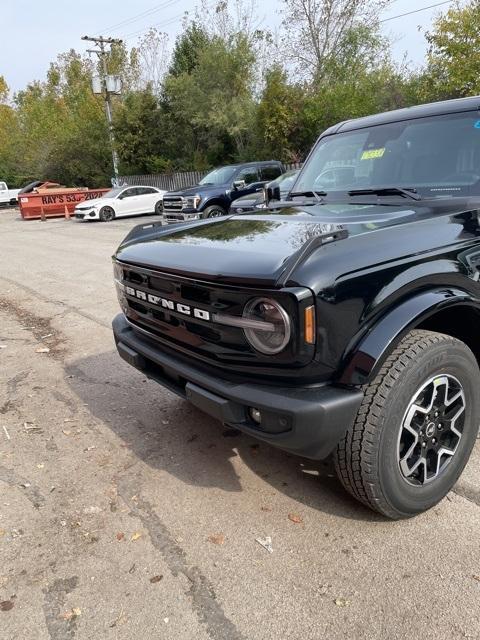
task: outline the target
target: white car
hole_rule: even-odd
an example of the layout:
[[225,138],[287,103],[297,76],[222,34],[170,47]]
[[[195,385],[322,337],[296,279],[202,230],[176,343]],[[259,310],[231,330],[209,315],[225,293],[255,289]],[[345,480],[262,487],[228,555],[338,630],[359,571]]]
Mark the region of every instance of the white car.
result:
[[17,204],[18,200],[18,194],[21,189],[9,189],[6,183],[0,180],[0,205],[9,206]]
[[75,207],[75,218],[79,220],[100,220],[106,222],[122,216],[128,216],[157,213],[162,215],[163,209],[163,196],[166,192],[155,187],[145,186],[126,186],[115,188],[103,195],[103,197],[92,200],[83,201]]

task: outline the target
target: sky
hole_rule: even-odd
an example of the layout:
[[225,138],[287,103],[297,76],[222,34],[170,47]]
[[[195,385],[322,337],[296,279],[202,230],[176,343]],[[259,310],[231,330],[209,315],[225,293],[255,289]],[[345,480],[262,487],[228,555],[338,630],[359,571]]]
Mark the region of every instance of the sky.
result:
[[[12,91],[22,89],[30,80],[43,80],[50,63],[60,53],[73,48],[82,52],[89,47],[80,39],[82,35],[105,35],[125,38],[131,47],[135,44],[139,32],[154,26],[167,33],[172,41],[182,28],[182,15],[187,11],[192,13],[199,0],[137,0],[133,2],[104,0],[2,0],[0,14],[0,75],[4,76]],[[404,54],[414,67],[422,64],[427,49],[423,33],[428,30],[435,15],[450,5],[444,6],[381,23],[383,32],[394,40],[393,52],[395,60],[402,61]],[[440,0],[392,0],[391,6],[381,15],[381,20],[434,4]],[[282,0],[258,0],[259,16],[263,18],[263,27],[274,27],[280,24],[281,16],[279,12]],[[146,14],[135,20],[131,20],[142,13]]]

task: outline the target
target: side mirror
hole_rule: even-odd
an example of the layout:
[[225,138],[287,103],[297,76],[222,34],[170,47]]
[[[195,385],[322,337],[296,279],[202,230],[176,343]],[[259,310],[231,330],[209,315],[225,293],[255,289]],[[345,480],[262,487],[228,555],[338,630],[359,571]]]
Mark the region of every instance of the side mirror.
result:
[[239,190],[245,188],[246,186],[246,182],[243,180],[237,180],[233,182],[233,187],[235,190]]
[[279,201],[281,200],[281,196],[280,189],[279,185],[274,185],[272,186],[267,186],[265,190],[265,198],[266,204],[273,200]]

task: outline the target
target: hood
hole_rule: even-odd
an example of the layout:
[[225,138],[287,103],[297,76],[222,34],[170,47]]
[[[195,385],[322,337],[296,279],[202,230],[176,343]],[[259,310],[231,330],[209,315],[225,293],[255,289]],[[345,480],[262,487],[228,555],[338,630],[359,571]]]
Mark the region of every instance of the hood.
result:
[[255,193],[249,194],[236,199],[232,202],[231,207],[235,208],[236,207],[244,207],[253,206],[258,203],[264,201],[264,197],[263,192],[257,192]]
[[[317,289],[329,281],[353,270],[372,264],[372,251],[375,256],[375,263],[390,261],[418,252],[432,250],[432,238],[442,246],[460,239],[473,214],[466,213],[465,203],[453,211],[451,206],[441,205],[434,207],[416,203],[394,206],[342,204],[330,204],[301,207],[292,207],[259,215],[231,216],[180,226],[135,232],[128,236],[116,252],[117,260],[200,279],[225,283],[265,286],[273,286],[305,244],[313,238],[323,234],[343,230],[348,231],[348,238],[333,242],[328,240],[299,262],[289,281],[290,285],[310,286]],[[317,264],[312,269],[312,261],[321,261],[325,267]],[[324,279],[318,277],[319,272],[325,275]]]
[[110,205],[115,198],[108,198],[102,197],[100,198],[96,198],[89,200],[84,200],[78,203],[74,208],[80,210],[83,209],[90,209],[93,205],[97,206]]
[[180,190],[167,192],[165,195],[168,196],[185,196],[203,195],[207,195],[211,193],[220,193],[229,190],[229,185],[196,185]]

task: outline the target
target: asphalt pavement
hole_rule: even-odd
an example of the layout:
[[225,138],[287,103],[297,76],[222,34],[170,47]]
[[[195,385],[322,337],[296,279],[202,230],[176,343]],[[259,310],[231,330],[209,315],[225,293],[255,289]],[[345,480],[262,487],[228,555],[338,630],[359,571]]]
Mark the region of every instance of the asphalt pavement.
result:
[[[389,522],[358,504],[341,489],[329,464],[293,457],[227,429],[126,365],[116,354],[109,323],[118,310],[110,257],[125,234],[142,219],[126,219],[109,223],[79,223],[72,220],[22,221],[14,209],[0,212],[0,639],[5,640],[158,640],[404,639],[480,638],[480,440],[462,478],[445,500],[429,512],[409,521]],[[273,554],[256,541],[271,536]]]

